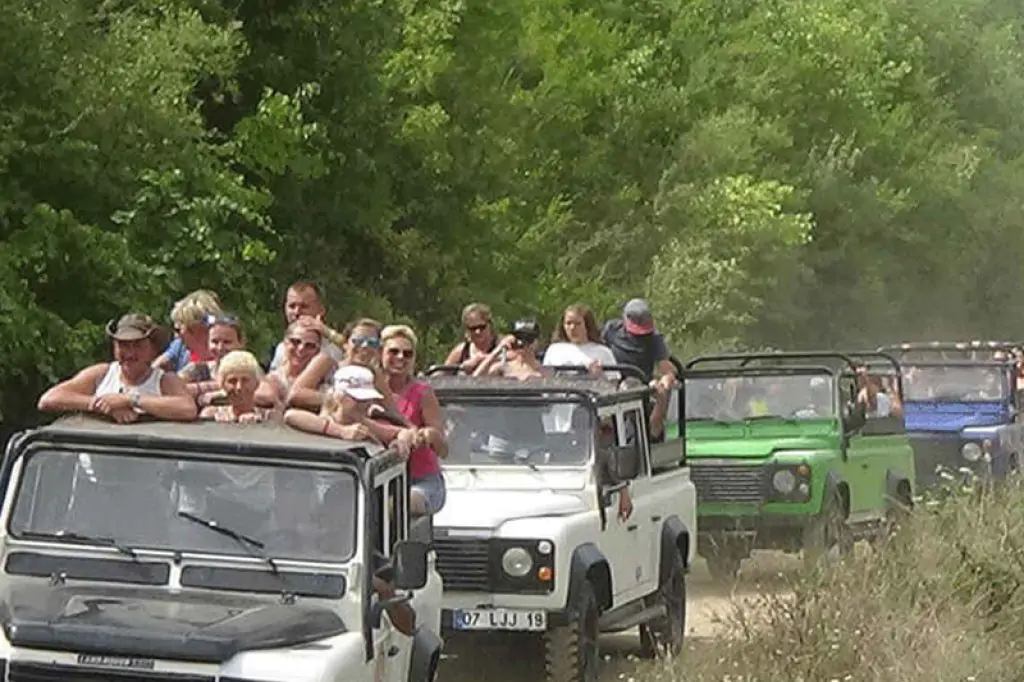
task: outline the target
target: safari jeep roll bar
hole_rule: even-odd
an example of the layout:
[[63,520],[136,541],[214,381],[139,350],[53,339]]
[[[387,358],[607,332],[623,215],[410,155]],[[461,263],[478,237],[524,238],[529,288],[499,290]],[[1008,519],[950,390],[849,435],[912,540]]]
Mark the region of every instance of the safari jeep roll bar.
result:
[[[624,378],[634,378],[646,385],[647,382],[643,373],[640,369],[632,365],[607,365],[602,368],[602,373],[617,372]],[[557,374],[571,374],[583,377],[591,376],[588,367],[579,365],[560,365],[556,366],[546,366]],[[427,377],[442,375],[457,375],[462,366],[457,365],[435,365],[428,368],[423,374]],[[605,377],[598,375],[593,378],[600,379]]]

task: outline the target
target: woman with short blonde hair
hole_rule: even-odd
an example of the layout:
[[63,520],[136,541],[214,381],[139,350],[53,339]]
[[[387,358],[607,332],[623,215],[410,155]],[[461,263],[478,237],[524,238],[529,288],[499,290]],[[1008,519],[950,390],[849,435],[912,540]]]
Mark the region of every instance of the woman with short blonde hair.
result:
[[264,374],[259,362],[252,353],[242,350],[236,350],[227,354],[219,361],[216,372],[216,377],[227,400],[227,405],[209,406],[204,408],[200,414],[200,418],[222,422],[260,422],[279,417],[278,410],[258,406],[256,400],[256,392],[262,381]]

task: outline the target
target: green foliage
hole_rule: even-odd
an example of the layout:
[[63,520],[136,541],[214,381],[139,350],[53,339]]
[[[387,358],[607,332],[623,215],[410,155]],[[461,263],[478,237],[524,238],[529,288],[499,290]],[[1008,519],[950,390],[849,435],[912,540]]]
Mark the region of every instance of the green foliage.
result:
[[0,412],[17,423],[34,416],[24,397],[104,353],[102,323],[132,306],[163,317],[171,301],[194,287],[212,288],[249,319],[258,351],[280,332],[279,300],[288,281],[314,278],[326,289],[333,324],[364,314],[414,323],[435,360],[458,335],[458,309],[471,300],[488,301],[502,320],[532,313],[550,330],[564,305],[580,301],[611,317],[628,297],[647,294],[678,353],[724,346],[868,345],[910,336],[1012,336],[1019,333],[1024,179],[1024,53],[1018,7],[1004,0],[810,0],[806,2],[561,0],[296,2],[189,0],[140,2],[6,0],[0,26],[0,307],[11,324],[0,327]]

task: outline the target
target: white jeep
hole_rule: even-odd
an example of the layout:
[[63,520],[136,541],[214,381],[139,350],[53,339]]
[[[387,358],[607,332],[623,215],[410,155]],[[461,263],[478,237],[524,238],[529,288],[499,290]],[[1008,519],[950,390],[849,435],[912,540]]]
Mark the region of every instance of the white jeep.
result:
[[[544,644],[545,677],[551,682],[595,681],[599,665],[598,634],[639,627],[643,653],[680,650],[685,632],[685,577],[696,547],[696,495],[685,460],[684,444],[674,423],[664,444],[650,445],[647,416],[652,394],[646,386],[623,390],[618,382],[595,378],[563,376],[525,381],[445,376],[445,366],[427,372],[446,414],[450,452],[443,466],[448,488],[446,505],[434,518],[434,546],[444,585],[442,626],[448,638],[531,632]],[[633,508],[628,518],[619,518],[620,491],[628,485]]]
[[[4,495],[0,529],[0,678],[13,682],[116,679],[120,682],[343,682],[428,682],[433,680],[441,649],[440,622],[441,581],[428,548],[430,527],[417,528],[422,540],[410,539],[405,461],[394,451],[304,434],[273,424],[160,423],[112,424],[78,416],[11,438],[0,475]],[[407,612],[411,605],[417,625],[411,637],[397,630]],[[382,599],[373,587],[376,574],[379,588],[395,595]]]

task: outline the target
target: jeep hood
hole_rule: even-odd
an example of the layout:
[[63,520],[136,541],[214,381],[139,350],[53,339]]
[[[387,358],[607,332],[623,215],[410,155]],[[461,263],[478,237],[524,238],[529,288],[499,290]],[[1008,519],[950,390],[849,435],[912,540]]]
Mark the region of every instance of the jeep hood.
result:
[[1000,402],[975,402],[953,403],[919,402],[914,401],[905,403],[904,408],[905,427],[907,431],[958,432],[967,427],[993,426],[1008,422],[1008,418]]
[[578,497],[569,494],[546,491],[449,490],[444,507],[432,518],[435,528],[470,528],[493,529],[510,520],[536,517],[569,515],[585,512],[588,506]]
[[127,588],[119,586],[59,586],[20,584],[0,601],[0,622],[8,639],[14,646],[133,657],[173,659],[223,664],[241,651],[295,646],[343,633],[347,630],[337,613],[325,608],[299,604],[287,605],[241,596],[172,594],[164,590]]
[[814,437],[750,437],[708,440],[687,439],[687,457],[693,460],[704,458],[767,458],[777,451],[800,450],[835,450],[839,447],[837,440]]

